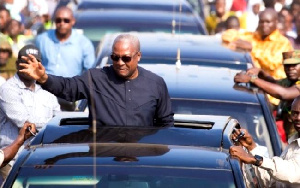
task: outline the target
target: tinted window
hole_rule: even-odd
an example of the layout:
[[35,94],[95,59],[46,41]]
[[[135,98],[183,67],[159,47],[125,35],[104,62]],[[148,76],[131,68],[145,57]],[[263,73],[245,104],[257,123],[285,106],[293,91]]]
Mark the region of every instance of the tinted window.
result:
[[182,100],[172,99],[172,104],[174,113],[183,114],[191,114],[214,115],[222,115],[231,116],[239,121],[242,127],[246,128],[251,134],[256,142],[261,145],[268,147],[270,156],[273,156],[273,152],[268,129],[264,117],[264,115],[260,106],[252,104],[232,103],[223,102],[205,101],[196,101]]
[[[94,40],[98,41],[103,38],[104,35],[106,34],[120,32],[128,32],[132,31],[143,32],[157,32],[172,33],[172,26],[170,21],[170,24],[166,24],[152,23],[150,24],[146,22],[137,24],[133,22],[122,23],[97,23],[97,25],[92,25],[94,24],[88,25],[89,24],[76,23],[78,24],[74,26],[79,29],[83,29],[83,31],[84,35],[88,37],[90,40]],[[189,24],[191,25],[185,24],[187,25],[181,25],[180,33],[201,34],[205,33],[203,32],[205,31],[199,30],[199,28],[194,24],[195,25]],[[174,28],[176,34],[179,30],[179,25]]]
[[228,170],[212,169],[214,170],[197,168],[191,169],[164,168],[156,167],[158,168],[146,167],[130,167],[119,165],[121,166],[113,167],[97,166],[96,175],[93,176],[93,166],[78,166],[74,167],[68,166],[53,166],[50,168],[33,168],[27,167],[20,170],[18,177],[12,187],[25,187],[29,188],[38,187],[83,187],[120,188],[118,187],[137,188],[181,188],[188,185],[189,188],[208,187],[226,187],[233,188],[235,187],[232,172]]

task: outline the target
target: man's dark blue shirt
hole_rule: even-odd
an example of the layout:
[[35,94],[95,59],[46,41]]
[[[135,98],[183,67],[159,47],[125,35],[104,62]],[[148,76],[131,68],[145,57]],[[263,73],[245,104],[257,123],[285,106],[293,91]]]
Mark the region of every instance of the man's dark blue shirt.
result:
[[[82,75],[71,78],[66,78],[50,75],[49,74],[47,82],[42,85],[42,87],[55,95],[69,101],[74,101],[82,99],[88,99],[89,110],[90,112],[89,116],[90,120],[96,119],[98,125],[135,126],[151,126],[155,125],[160,126],[173,126],[174,121],[170,98],[165,82],[161,77],[141,67],[138,67],[138,77],[131,80],[126,80],[116,75],[112,66],[101,69],[91,69],[87,71]],[[93,115],[91,109],[93,105],[95,107],[95,118]],[[94,100],[94,105],[91,104]]]

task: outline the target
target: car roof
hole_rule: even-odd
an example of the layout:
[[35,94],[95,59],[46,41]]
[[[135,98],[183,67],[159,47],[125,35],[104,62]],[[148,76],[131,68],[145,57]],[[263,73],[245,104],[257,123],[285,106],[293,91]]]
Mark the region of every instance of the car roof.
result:
[[234,76],[241,71],[239,70],[225,68],[204,66],[192,65],[181,65],[179,69],[176,65],[162,64],[140,64],[140,66],[157,74],[163,78],[167,84],[168,88],[171,98],[181,98],[203,100],[223,101],[232,102],[245,103],[257,105],[260,105],[256,95],[253,93],[248,93],[234,88]]
[[[134,156],[139,158],[137,166],[142,165],[150,166],[153,162],[157,166],[171,166],[186,167],[190,168],[195,167],[226,169],[230,169],[230,166],[223,164],[219,164],[217,159],[225,161],[229,153],[221,152],[216,148],[203,147],[183,146],[152,144],[130,143],[101,143],[95,145],[96,149],[96,158],[110,158],[126,156]],[[86,148],[93,148],[95,144],[57,144],[53,145],[34,146],[34,154],[22,165],[27,166],[44,165],[47,158],[51,158],[62,155],[69,152],[81,151],[82,158],[78,153],[76,161],[76,165],[84,165],[93,164],[93,155],[92,151]],[[57,165],[67,165],[69,166],[74,159],[70,157],[60,161]],[[106,162],[106,165],[120,165],[111,160],[110,162]],[[175,158],[174,156],[178,155],[180,151],[180,158]],[[100,159],[96,164],[101,164]]]
[[[178,58],[178,51],[180,48],[180,56],[181,64],[189,64],[210,65],[218,67],[226,67],[245,70],[252,66],[252,61],[249,53],[243,52],[237,52],[225,47],[221,44],[221,40],[214,36],[186,34],[175,35],[170,33],[161,33],[139,32],[130,32],[139,38],[140,42],[142,55],[141,62],[154,63],[170,63],[175,64]],[[101,63],[103,57],[110,55],[114,39],[121,33],[107,34],[98,46],[97,59],[97,66]]]
[[196,34],[207,34],[204,24],[203,20],[199,16],[195,14],[187,14],[175,12],[160,11],[128,10],[112,10],[103,10],[102,11],[96,10],[90,10],[76,11],[75,15],[76,21],[74,28],[91,27],[100,27],[104,24],[117,26],[123,24],[132,24],[129,26],[136,27],[131,29],[134,30],[139,28],[143,25],[147,26],[151,28],[149,24],[157,24],[166,26],[170,26],[170,34],[172,31],[172,23],[174,26],[174,20],[177,26],[181,25],[182,27],[187,26],[192,26],[198,29],[194,29],[193,32]]
[[147,10],[151,10],[172,11],[176,10],[175,11],[179,12],[180,5],[181,7],[182,12],[187,13],[193,13],[193,9],[191,5],[185,0],[175,0],[177,1],[171,0],[139,0],[104,0],[98,1],[100,0],[82,0],[80,1],[79,1],[77,6],[77,10],[88,9],[126,9]]
[[[174,127],[149,127],[137,126],[133,127],[111,126],[106,127],[98,126],[96,128],[96,135],[92,131],[90,123],[89,125],[88,113],[84,112],[62,112],[58,114],[49,122],[47,126],[42,129],[36,138],[32,141],[31,145],[49,144],[58,143],[90,143],[94,142],[92,135],[95,135],[98,143],[105,142],[118,142],[120,139],[124,141],[130,139],[134,140],[139,143],[158,144],[188,146],[204,146],[215,147],[220,149],[225,148],[229,148],[232,144],[230,136],[234,128],[240,128],[238,121],[228,116],[200,115],[176,114],[174,115],[175,122]],[[213,141],[209,138],[214,137]],[[115,136],[121,133],[121,136]]]

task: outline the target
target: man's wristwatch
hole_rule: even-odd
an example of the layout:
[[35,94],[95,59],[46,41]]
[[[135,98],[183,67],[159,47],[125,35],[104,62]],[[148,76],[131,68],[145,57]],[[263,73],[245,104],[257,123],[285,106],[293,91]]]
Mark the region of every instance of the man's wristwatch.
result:
[[263,157],[258,155],[255,155],[254,157],[256,161],[255,161],[254,165],[256,166],[260,166],[261,162],[263,161]]
[[250,75],[250,82],[252,83],[259,77],[257,75]]

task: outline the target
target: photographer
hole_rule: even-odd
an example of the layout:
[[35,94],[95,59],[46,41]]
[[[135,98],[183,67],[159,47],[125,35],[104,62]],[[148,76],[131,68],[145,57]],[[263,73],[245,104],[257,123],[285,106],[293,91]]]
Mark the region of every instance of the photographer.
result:
[[[253,140],[251,135],[244,129],[237,130],[233,134],[232,139],[236,141],[238,146],[231,146],[230,151],[231,156],[237,158],[242,162],[248,164],[252,164],[258,167],[255,172],[260,179],[264,187],[300,187],[300,137],[299,139],[300,131],[300,95],[292,102],[291,115],[292,120],[295,130],[298,132],[289,139],[289,144],[282,153],[280,157],[276,156],[272,158],[268,158],[263,156],[261,151]],[[242,146],[243,146],[247,149],[249,153],[244,150]]]

